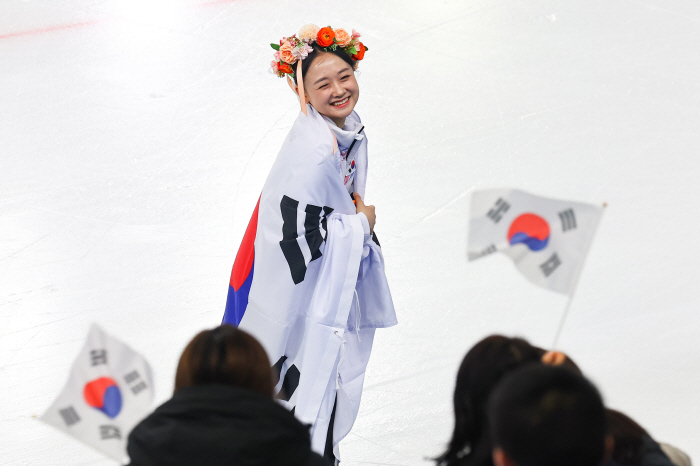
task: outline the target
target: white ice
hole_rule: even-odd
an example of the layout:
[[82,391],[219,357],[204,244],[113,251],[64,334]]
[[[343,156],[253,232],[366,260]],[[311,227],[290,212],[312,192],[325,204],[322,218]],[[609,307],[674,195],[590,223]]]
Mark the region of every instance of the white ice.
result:
[[268,73],[272,43],[308,22],[358,29],[370,49],[361,65],[359,112],[368,131],[371,161],[367,200],[377,206],[377,231],[383,246],[400,325],[377,333],[358,421],[340,447],[345,465],[421,465],[444,446],[452,428],[451,399],[456,368],[467,349],[487,334],[521,335],[544,347],[551,344],[567,298],[530,285],[501,254],[468,264],[465,250],[470,189],[512,187],[558,198],[609,204],[589,256],[559,344],[601,388],[608,404],[631,415],[660,440],[677,445],[700,461],[700,246],[698,241],[700,194],[700,3],[689,0],[588,0],[584,2],[495,0],[443,1],[122,0],[4,1],[0,7],[0,388],[0,463],[18,465],[111,465],[112,461],[35,419],[58,394],[92,321],[145,354],[155,369],[158,403],[170,397],[177,358],[187,341],[199,330],[220,323],[234,256],[268,170],[299,108],[286,83]]

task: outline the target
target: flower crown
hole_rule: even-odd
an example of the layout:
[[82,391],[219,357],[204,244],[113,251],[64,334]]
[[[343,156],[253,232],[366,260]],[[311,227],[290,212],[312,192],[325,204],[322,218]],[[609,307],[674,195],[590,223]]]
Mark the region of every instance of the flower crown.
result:
[[311,44],[316,43],[318,49],[327,52],[336,50],[340,48],[354,60],[356,68],[359,61],[363,59],[364,55],[368,48],[358,40],[360,36],[354,29],[350,35],[343,29],[333,29],[329,26],[321,28],[313,24],[307,24],[300,29],[299,33],[282,39],[279,44],[271,44],[272,48],[276,51],[271,66],[270,72],[280,77],[289,76],[294,76],[296,70],[292,67],[297,61],[305,59],[312,50]]

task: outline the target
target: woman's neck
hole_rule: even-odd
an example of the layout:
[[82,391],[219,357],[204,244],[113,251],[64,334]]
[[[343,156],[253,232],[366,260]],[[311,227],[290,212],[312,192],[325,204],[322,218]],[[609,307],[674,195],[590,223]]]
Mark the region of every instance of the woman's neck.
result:
[[346,118],[336,118],[328,117],[341,129],[344,127]]

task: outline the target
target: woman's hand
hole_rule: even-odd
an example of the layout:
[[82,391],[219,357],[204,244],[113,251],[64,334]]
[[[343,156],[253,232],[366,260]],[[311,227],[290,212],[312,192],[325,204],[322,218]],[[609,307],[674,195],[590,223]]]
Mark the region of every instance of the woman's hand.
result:
[[370,231],[372,234],[375,224],[376,220],[375,207],[372,205],[369,206],[365,205],[361,197],[358,193],[354,193],[354,198],[356,205],[356,211],[359,215],[360,212],[364,213],[367,218],[370,227]]
[[564,353],[557,351],[548,351],[542,355],[541,359],[544,364],[549,365],[557,366],[562,364],[566,361],[567,357]]

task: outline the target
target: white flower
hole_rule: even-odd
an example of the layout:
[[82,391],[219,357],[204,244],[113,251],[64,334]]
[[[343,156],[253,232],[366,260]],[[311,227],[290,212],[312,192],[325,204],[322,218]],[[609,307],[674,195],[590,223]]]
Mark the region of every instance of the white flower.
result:
[[307,41],[311,41],[316,40],[318,32],[321,28],[314,24],[307,24],[301,28],[298,34],[299,39]]

